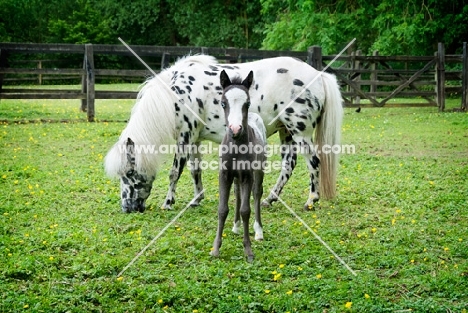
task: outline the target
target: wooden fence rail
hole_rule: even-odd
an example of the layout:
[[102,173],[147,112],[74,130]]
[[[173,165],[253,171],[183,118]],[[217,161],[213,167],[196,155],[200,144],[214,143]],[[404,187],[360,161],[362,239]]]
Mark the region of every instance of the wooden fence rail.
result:
[[[444,110],[446,93],[456,93],[461,95],[461,110],[468,109],[468,60],[466,43],[463,43],[463,55],[445,55],[443,44],[439,44],[437,52],[432,56],[380,56],[377,51],[371,56],[365,56],[359,51],[352,51],[346,55],[334,56],[323,56],[320,46],[312,46],[305,52],[252,50],[228,48],[204,47],[174,47],[134,46],[130,47],[141,57],[153,58],[161,70],[179,57],[190,54],[207,54],[215,56],[220,62],[237,63],[279,56],[290,56],[304,60],[319,70],[323,69],[336,75],[340,82],[345,105],[350,106],[372,105],[382,107],[395,98],[414,98],[409,102],[398,105],[424,105],[437,106],[440,110]],[[0,99],[81,99],[81,109],[87,112],[89,121],[94,121],[95,115],[94,105],[96,99],[135,99],[138,92],[126,91],[103,91],[95,90],[96,79],[101,77],[136,78],[142,81],[151,76],[150,71],[144,69],[143,65],[137,65],[130,69],[116,69],[100,68],[96,58],[102,56],[134,57],[123,45],[99,45],[0,43]],[[81,90],[22,89],[7,87],[7,79],[19,79],[25,75],[33,75],[42,81],[46,75],[64,79],[81,77]],[[75,68],[44,68],[50,62],[44,62],[36,56],[46,54],[54,54],[63,59],[63,55],[83,55],[83,63],[73,64]],[[35,55],[34,62],[41,62],[35,67],[24,67],[25,61],[15,63],[11,57],[17,54]],[[447,71],[447,64],[458,64],[457,70]],[[335,59],[334,64],[329,63]]]

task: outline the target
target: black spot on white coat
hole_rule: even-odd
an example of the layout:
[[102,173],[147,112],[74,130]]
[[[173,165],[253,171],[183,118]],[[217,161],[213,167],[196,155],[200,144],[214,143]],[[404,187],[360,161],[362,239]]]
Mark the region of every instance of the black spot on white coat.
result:
[[303,86],[304,84],[301,80],[297,79],[294,79],[293,82],[294,85],[299,86]]
[[209,76],[217,76],[217,73],[215,72],[204,71],[205,74]]

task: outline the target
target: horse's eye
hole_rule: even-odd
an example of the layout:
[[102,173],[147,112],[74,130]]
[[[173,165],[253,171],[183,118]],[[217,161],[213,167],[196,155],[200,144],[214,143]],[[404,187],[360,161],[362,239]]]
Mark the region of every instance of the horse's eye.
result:
[[221,107],[224,108],[226,107],[226,103],[223,101],[221,101]]

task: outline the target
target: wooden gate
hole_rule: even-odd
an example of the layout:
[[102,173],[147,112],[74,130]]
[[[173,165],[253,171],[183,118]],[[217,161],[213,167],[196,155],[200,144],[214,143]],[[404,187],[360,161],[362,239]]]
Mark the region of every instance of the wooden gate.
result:
[[[352,52],[348,55],[337,56],[321,56],[321,49],[317,46],[311,47],[309,51],[311,63],[314,67],[321,69],[327,67],[326,71],[335,74],[340,81],[343,88],[342,94],[347,106],[354,106],[371,105],[377,107],[381,107],[387,104],[394,106],[436,106],[442,111],[444,110],[446,93],[462,93],[461,109],[466,111],[467,105],[468,84],[466,43],[463,44],[463,55],[445,55],[444,45],[439,42],[438,49],[434,56],[380,56],[377,50],[371,56],[364,56],[360,51]],[[448,62],[455,63],[463,63],[463,69],[459,71],[445,71]],[[461,86],[446,86],[446,81],[461,81]],[[398,102],[390,102],[394,98],[399,98]],[[335,60],[336,64],[330,64],[331,60]],[[402,98],[409,101],[401,101]]]

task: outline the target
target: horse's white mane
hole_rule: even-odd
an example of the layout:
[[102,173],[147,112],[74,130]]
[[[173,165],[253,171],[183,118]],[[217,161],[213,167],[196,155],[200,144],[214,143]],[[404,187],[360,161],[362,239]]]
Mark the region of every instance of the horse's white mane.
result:
[[170,75],[167,69],[156,76],[146,81],[142,86],[137,97],[137,101],[132,109],[130,118],[118,141],[111,149],[104,160],[106,172],[110,177],[119,177],[128,170],[127,165],[126,146],[127,138],[130,138],[135,144],[135,157],[136,169],[140,174],[155,175],[157,170],[161,165],[167,156],[154,152],[162,145],[174,143],[175,131],[175,108],[174,103],[180,102],[177,96],[170,88]]
[[179,103],[179,98],[170,88],[172,73],[184,69],[191,63],[204,66],[217,64],[217,60],[214,57],[206,55],[193,55],[180,58],[173,66],[166,69],[156,76],[149,79],[143,84],[137,97],[137,101],[132,110],[130,118],[118,141],[111,149],[108,153],[105,159],[105,165],[106,173],[112,177],[119,177],[128,170],[127,165],[126,146],[127,138],[130,138],[135,144],[135,157],[136,169],[140,174],[155,175],[157,170],[168,156],[157,153],[151,152],[151,148],[157,150],[160,145],[171,144],[175,142],[175,108],[174,103]]

